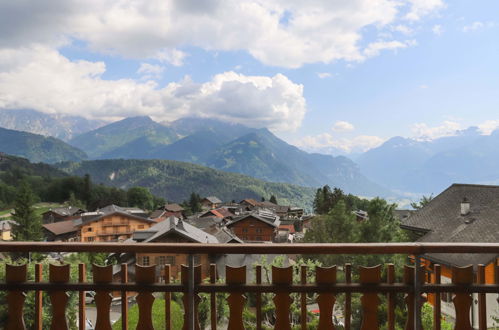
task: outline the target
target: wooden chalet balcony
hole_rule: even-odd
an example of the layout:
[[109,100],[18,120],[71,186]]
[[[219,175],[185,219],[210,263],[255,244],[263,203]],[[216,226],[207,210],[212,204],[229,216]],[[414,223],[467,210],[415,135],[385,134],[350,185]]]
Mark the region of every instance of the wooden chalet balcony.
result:
[[[165,283],[156,283],[156,266],[136,266],[135,281],[127,281],[127,264],[121,265],[121,282],[113,282],[112,266],[92,266],[93,282],[89,284],[85,278],[87,264],[79,264],[79,278],[70,278],[69,265],[49,265],[49,279],[42,279],[42,264],[35,265],[35,281],[27,281],[27,265],[7,266],[0,285],[0,290],[7,291],[8,319],[6,329],[24,329],[23,310],[25,296],[23,292],[35,291],[36,329],[41,329],[42,312],[42,292],[46,291],[51,298],[51,329],[67,329],[65,311],[67,300],[66,291],[79,291],[79,328],[85,329],[85,291],[96,291],[97,319],[96,329],[110,329],[110,292],[121,292],[122,302],[127,301],[127,292],[138,292],[136,300],[139,307],[139,317],[137,329],[153,329],[151,313],[154,299],[153,292],[163,293],[165,297],[165,329],[171,329],[170,308],[171,292],[183,293],[184,329],[199,329],[197,307],[200,293],[209,294],[211,329],[217,329],[216,292],[228,293],[229,318],[227,328],[232,329],[243,329],[243,309],[247,301],[244,293],[251,293],[256,295],[254,306],[251,310],[255,315],[257,330],[262,328],[262,293],[273,293],[275,315],[272,326],[276,329],[290,329],[290,293],[298,293],[301,329],[307,329],[307,293],[317,293],[317,301],[320,311],[318,329],[333,329],[333,310],[337,297],[344,294],[344,329],[351,329],[352,310],[351,306],[352,294],[361,293],[362,324],[360,329],[378,329],[382,326],[378,318],[379,297],[386,294],[388,303],[386,329],[395,329],[395,300],[398,295],[404,296],[407,307],[405,317],[406,329],[421,329],[421,305],[423,293],[434,293],[437,297],[434,310],[435,329],[440,329],[440,293],[453,292],[456,312],[456,329],[472,329],[470,317],[471,293],[478,293],[478,314],[480,329],[486,329],[486,293],[499,293],[499,269],[495,264],[495,284],[484,284],[484,266],[453,268],[452,284],[440,284],[440,267],[435,265],[435,283],[425,283],[423,272],[415,272],[421,264],[419,256],[428,253],[454,253],[499,254],[499,244],[419,244],[415,243],[387,244],[170,244],[65,243],[10,242],[0,244],[0,252],[35,252],[182,253],[188,255],[189,265],[183,266],[180,283],[170,283],[168,275]],[[262,283],[262,266],[255,266],[255,282],[246,281],[246,269],[226,267],[226,277],[222,283],[216,281],[216,268],[212,264],[208,283],[201,281],[200,267],[194,265],[194,257],[198,254],[362,254],[403,254],[415,257],[415,267],[405,266],[403,280],[395,282],[395,270],[392,264],[369,267],[347,264],[340,267],[316,268],[314,282],[307,282],[306,266],[300,266],[301,281],[293,283],[293,268],[272,268],[271,283]],[[128,303],[123,303],[121,307],[123,329],[127,329]],[[358,270],[359,280],[353,282],[352,270]],[[344,272],[344,281],[337,281],[337,272]],[[168,274],[170,268],[166,265],[164,271]],[[474,281],[474,270],[478,275]]]

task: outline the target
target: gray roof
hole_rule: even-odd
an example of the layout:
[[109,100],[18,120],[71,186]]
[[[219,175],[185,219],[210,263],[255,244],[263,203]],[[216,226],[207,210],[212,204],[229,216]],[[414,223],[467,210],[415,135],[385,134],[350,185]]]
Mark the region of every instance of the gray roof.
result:
[[254,218],[274,227],[278,227],[280,223],[279,216],[275,215],[274,213],[267,210],[264,210],[260,209],[260,210],[246,214],[236,218],[232,221],[227,224],[227,226],[230,226],[235,223],[250,217]]
[[[499,241],[499,186],[494,186],[463,184],[454,184],[433,199],[423,208],[417,211],[407,218],[402,220],[402,228],[426,232],[426,234],[417,241],[421,242],[448,242],[452,243],[477,242],[494,243]],[[497,255],[489,254],[428,254],[427,257],[441,263],[460,266],[471,264],[487,263],[494,259]],[[470,204],[470,212],[466,215],[461,215],[461,202],[466,198]]]
[[43,213],[53,212],[62,216],[72,216],[80,212],[84,212],[86,211],[77,207],[70,206],[68,207],[62,207],[50,209],[49,211]]
[[214,204],[218,204],[223,202],[218,198],[215,196],[210,196],[203,198]]
[[243,243],[243,241],[239,238],[236,235],[226,228],[221,228],[218,232],[214,234],[214,235],[220,243],[228,243],[234,240],[235,241],[239,243]]
[[199,243],[219,243],[216,237],[190,224],[175,217],[172,216],[145,230],[134,232],[133,239],[143,240],[143,242],[152,242],[158,238],[168,233],[175,233]]
[[118,214],[147,222],[155,222],[148,218],[144,210],[136,208],[121,207],[113,204],[97,210],[94,212],[87,212],[81,214],[82,224],[83,224],[99,220],[104,217],[114,214]]

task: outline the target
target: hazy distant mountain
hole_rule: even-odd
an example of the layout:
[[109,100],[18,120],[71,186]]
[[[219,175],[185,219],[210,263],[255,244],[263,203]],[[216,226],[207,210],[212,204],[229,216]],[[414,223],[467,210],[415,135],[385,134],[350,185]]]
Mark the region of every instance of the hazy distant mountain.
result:
[[71,146],[60,140],[52,137],[46,137],[41,135],[25,132],[0,128],[0,152],[26,158],[33,162],[37,162],[54,163],[64,161],[77,161],[88,158],[87,156],[83,151]]
[[70,144],[83,150],[92,158],[107,158],[111,157],[120,158],[143,158],[152,147],[169,144],[178,139],[177,134],[170,128],[155,122],[150,118],[145,116],[127,118],[117,122],[112,123],[97,129],[75,137],[69,141]]
[[97,128],[104,125],[106,122],[99,120],[90,120],[79,116],[53,115],[42,113],[34,110],[24,109],[12,110],[0,109],[0,127],[47,136],[52,136],[66,141],[75,136]]
[[438,193],[453,183],[457,182],[464,183],[490,183],[499,182],[499,133],[495,133],[490,136],[482,136],[477,129],[473,127],[460,132],[455,136],[444,137],[430,141],[420,141],[398,137],[392,138],[379,147],[368,151],[357,159],[362,172],[374,181],[390,188],[408,192],[431,193]]
[[216,152],[208,159],[207,166],[227,171],[241,173],[266,180],[278,182],[290,182],[301,185],[317,187],[327,184],[344,189],[349,192],[367,196],[390,195],[389,191],[370,181],[360,173],[355,163],[344,157],[335,157],[327,155],[310,154],[286,143],[278,138],[266,129],[261,129],[244,136],[218,148]]

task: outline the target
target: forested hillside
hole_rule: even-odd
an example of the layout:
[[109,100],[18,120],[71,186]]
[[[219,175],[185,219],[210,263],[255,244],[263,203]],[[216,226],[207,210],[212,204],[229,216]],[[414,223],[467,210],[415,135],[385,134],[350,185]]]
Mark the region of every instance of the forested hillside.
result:
[[0,152],[1,152],[27,158],[34,162],[54,163],[64,161],[76,161],[86,159],[87,155],[82,151],[56,138],[39,135],[26,132],[0,128]]
[[70,162],[58,164],[58,168],[72,175],[81,176],[88,173],[95,182],[125,189],[132,186],[140,186],[149,188],[154,195],[163,197],[170,201],[179,202],[188,199],[191,193],[195,192],[202,196],[215,195],[224,201],[239,200],[245,198],[268,198],[272,195],[276,196],[281,204],[290,204],[310,208],[315,190],[311,188],[288,184],[267,182],[239,174],[224,172],[193,164],[175,161],[163,160],[95,160],[97,161]]

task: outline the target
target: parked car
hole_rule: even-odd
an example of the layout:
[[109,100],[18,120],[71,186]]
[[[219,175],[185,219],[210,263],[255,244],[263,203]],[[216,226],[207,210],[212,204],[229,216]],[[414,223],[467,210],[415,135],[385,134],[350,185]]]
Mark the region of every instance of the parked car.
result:
[[86,304],[90,304],[94,303],[95,299],[95,292],[91,291],[87,291],[85,294],[85,302]]

